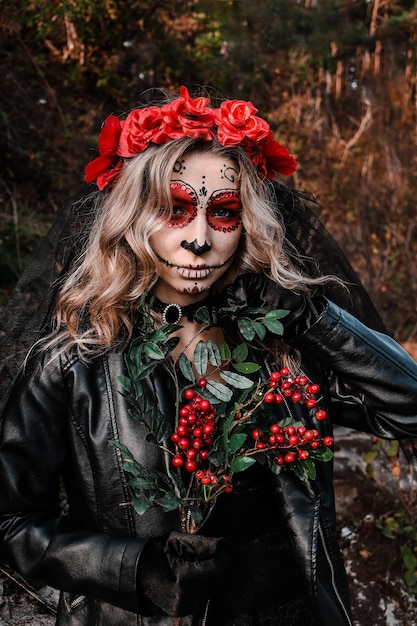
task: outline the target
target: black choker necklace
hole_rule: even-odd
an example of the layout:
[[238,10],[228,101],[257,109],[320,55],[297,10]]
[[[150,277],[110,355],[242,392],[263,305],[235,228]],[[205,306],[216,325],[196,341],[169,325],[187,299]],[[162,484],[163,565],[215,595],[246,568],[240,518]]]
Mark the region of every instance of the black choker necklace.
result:
[[206,298],[201,301],[187,305],[182,306],[175,303],[170,303],[168,304],[160,301],[155,295],[151,301],[152,309],[158,313],[161,313],[164,324],[178,324],[183,317],[185,317],[191,322],[196,320],[196,312],[203,307],[207,307],[211,311],[209,304],[210,299]]

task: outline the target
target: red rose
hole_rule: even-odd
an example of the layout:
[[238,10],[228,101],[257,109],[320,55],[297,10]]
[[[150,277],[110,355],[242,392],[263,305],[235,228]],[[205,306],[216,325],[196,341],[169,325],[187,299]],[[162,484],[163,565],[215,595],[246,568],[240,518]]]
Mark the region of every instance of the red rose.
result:
[[141,109],[136,109],[129,113],[124,123],[120,136],[117,154],[124,157],[131,157],[144,151],[148,146],[150,142],[157,143],[162,143],[166,141],[167,137],[163,130],[163,121],[160,107],[152,106]]
[[161,109],[164,120],[167,126],[167,133],[171,139],[180,139],[185,136],[190,137],[201,138],[205,140],[212,140],[214,136],[212,129],[217,123],[217,110],[206,107],[210,99],[203,97],[191,98],[189,93],[186,87],[182,86],[180,89],[180,97],[165,105]]
[[222,145],[237,145],[246,138],[255,141],[259,141],[267,135],[270,129],[268,123],[264,120],[256,116],[257,110],[251,102],[237,100],[227,101],[222,103],[219,110],[219,118],[218,139]]

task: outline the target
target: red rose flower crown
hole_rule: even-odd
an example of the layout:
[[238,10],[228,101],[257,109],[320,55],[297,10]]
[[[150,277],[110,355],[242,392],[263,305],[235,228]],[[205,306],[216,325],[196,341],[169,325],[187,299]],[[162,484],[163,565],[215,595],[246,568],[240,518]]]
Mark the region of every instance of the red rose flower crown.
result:
[[257,110],[250,101],[236,100],[227,100],[222,102],[219,108],[208,107],[209,99],[205,97],[191,98],[186,86],[181,86],[180,96],[167,104],[132,110],[123,121],[114,115],[107,116],[98,139],[99,156],[87,165],[85,172],[85,182],[90,183],[95,181],[99,189],[103,190],[118,176],[124,159],[133,157],[145,151],[151,144],[160,145],[173,140],[180,140],[186,137],[211,141],[216,138],[222,146],[241,146],[247,154],[257,169],[261,177],[273,178],[276,173],[289,176],[296,170],[297,163],[286,148],[275,140],[269,125],[265,120],[256,115]]

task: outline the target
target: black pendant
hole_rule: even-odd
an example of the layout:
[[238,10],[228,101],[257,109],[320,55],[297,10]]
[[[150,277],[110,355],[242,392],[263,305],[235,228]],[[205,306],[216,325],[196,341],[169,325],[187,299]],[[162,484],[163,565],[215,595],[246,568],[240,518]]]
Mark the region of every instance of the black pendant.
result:
[[170,303],[163,309],[162,314],[162,319],[165,324],[178,324],[180,321],[183,315],[182,309],[180,305],[174,303]]

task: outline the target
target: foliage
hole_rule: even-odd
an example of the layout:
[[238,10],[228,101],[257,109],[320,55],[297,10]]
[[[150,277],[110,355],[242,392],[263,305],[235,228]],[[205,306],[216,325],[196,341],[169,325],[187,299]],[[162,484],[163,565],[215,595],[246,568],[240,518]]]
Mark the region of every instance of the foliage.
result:
[[[180,339],[174,334],[182,327],[176,324],[166,324],[159,328],[154,327],[145,296],[139,308],[140,318],[139,329],[126,357],[127,376],[118,378],[125,392],[130,415],[145,427],[147,442],[157,446],[171,457],[171,471],[164,473],[144,467],[123,443],[112,441],[124,457],[124,468],[132,494],[132,505],[140,516],[152,506],[160,506],[164,511],[180,510],[182,519],[187,519],[184,510],[190,511],[195,530],[204,522],[221,494],[233,490],[233,475],[246,470],[257,461],[278,475],[284,469],[294,471],[302,481],[316,477],[316,461],[329,461],[333,455],[331,448],[333,441],[331,437],[320,438],[318,432],[293,419],[289,410],[285,419],[278,423],[273,408],[277,404],[292,402],[304,404],[320,421],[326,418],[325,411],[318,407],[315,396],[320,390],[303,376],[293,377],[286,368],[271,373],[269,380],[262,382],[259,376],[260,365],[250,360],[248,344],[257,338],[262,341],[268,333],[280,336],[283,330],[281,319],[289,313],[281,310],[268,311],[247,307],[236,316],[235,311],[229,308],[219,309],[219,316],[235,317],[234,324],[245,341],[231,348],[226,341],[218,347],[212,340],[196,342],[191,362],[183,351],[174,360],[173,353]],[[147,377],[158,368],[162,369],[173,385],[175,427],[171,427],[170,418],[161,411],[154,389],[150,388]],[[210,327],[210,314],[206,306],[197,310],[197,319],[204,324],[202,332]]]
[[417,529],[416,525],[417,515],[417,504],[412,486],[408,494],[401,485],[408,483],[413,486],[413,465],[407,467],[409,473],[408,480],[403,475],[400,456],[402,452],[399,442],[395,440],[387,441],[375,438],[370,449],[365,455],[367,473],[371,478],[375,478],[374,473],[373,463],[380,454],[388,460],[392,472],[398,483],[399,506],[395,510],[380,516],[375,524],[385,537],[396,541],[399,553],[404,569],[404,580],[410,593],[417,594]]

